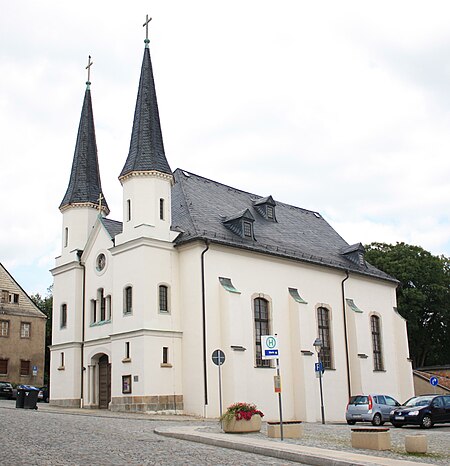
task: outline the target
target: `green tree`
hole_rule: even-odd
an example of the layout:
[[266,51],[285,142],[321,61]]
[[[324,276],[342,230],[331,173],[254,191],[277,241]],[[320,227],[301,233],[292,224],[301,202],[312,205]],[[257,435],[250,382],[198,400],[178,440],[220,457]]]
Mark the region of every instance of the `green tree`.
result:
[[399,280],[400,284],[397,290],[398,311],[407,321],[410,355],[413,361],[413,367],[421,367],[427,365],[441,365],[449,363],[450,333],[450,260],[444,256],[435,256],[421,247],[400,243],[394,245],[382,243],[372,243],[366,247],[366,258],[368,262]]
[[50,353],[49,346],[51,345],[52,337],[52,311],[53,301],[52,290],[53,286],[50,286],[47,290],[47,294],[44,298],[38,293],[30,296],[35,305],[47,316],[46,327],[45,355],[44,378],[44,383],[49,384]]

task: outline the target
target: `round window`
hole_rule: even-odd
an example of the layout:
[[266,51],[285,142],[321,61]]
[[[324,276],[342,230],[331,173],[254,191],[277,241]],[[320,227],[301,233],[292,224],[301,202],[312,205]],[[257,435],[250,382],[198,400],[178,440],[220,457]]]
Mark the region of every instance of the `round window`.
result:
[[96,260],[96,268],[98,271],[102,271],[105,267],[106,263],[106,256],[102,253],[100,254],[99,254]]

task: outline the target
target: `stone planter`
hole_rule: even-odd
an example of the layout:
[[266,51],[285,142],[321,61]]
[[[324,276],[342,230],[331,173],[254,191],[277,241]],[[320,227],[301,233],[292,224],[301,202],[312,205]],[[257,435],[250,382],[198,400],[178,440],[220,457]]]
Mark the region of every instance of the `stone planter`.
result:
[[222,424],[224,432],[229,433],[238,433],[259,432],[261,428],[261,415],[253,415],[250,420],[236,420],[234,417],[230,420],[224,420]]
[[422,434],[415,435],[405,435],[405,449],[407,453],[427,453],[427,436]]
[[390,433],[388,428],[352,428],[351,439],[352,447],[361,449],[384,450],[391,450],[391,442]]
[[[303,426],[300,421],[283,421],[283,437],[285,438],[298,439],[303,437]],[[281,438],[281,433],[280,422],[267,422],[267,434],[269,438]]]

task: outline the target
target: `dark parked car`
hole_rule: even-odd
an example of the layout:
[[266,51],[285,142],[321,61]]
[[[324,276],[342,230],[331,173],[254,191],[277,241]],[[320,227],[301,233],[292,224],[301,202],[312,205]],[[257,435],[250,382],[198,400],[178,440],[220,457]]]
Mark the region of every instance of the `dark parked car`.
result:
[[370,422],[375,426],[380,426],[384,424],[384,422],[389,421],[389,417],[391,412],[396,406],[400,406],[400,403],[390,396],[381,394],[370,394],[368,395],[357,395],[350,398],[346,411],[346,420],[349,425],[353,425],[357,422]]
[[13,389],[12,384],[8,382],[0,381],[0,397],[9,398],[7,399],[12,399],[13,395]]
[[407,424],[418,425],[422,428],[429,428],[438,423],[443,423],[450,422],[450,395],[425,395],[414,397],[410,399],[403,405],[391,411],[390,416],[390,420],[394,427],[401,427]]
[[38,399],[38,401],[42,401],[48,403],[49,401],[49,391],[47,386],[44,386],[39,388]]

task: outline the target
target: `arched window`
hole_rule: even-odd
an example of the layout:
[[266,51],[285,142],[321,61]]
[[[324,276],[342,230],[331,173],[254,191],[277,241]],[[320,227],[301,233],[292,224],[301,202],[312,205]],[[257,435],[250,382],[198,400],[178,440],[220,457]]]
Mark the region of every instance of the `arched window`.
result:
[[132,312],[132,288],[131,286],[127,286],[124,290],[124,314],[131,314]]
[[67,226],[64,231],[64,247],[67,247],[68,246],[69,236],[69,230]]
[[66,305],[65,303],[61,305],[60,312],[60,328],[66,328],[67,326],[67,303]]
[[373,351],[374,369],[376,371],[381,371],[384,369],[383,366],[382,352],[381,343],[381,333],[380,318],[375,315],[370,316],[371,326],[371,330]]
[[100,308],[100,321],[105,321],[106,319],[106,299],[104,295],[104,290],[105,289],[101,288],[97,290],[97,295]]
[[269,303],[266,299],[262,298],[255,298],[254,301],[254,314],[255,336],[255,347],[256,363],[256,367],[270,367],[270,360],[263,360],[262,356],[261,335],[270,335],[269,316]]
[[331,341],[330,318],[330,312],[327,308],[323,307],[319,307],[317,310],[318,332],[319,337],[322,341],[322,345],[320,355],[322,363],[324,368],[328,369],[332,369],[332,358]]
[[161,312],[165,312],[165,313],[169,312],[169,304],[168,287],[165,285],[160,285],[159,288],[159,311]]

